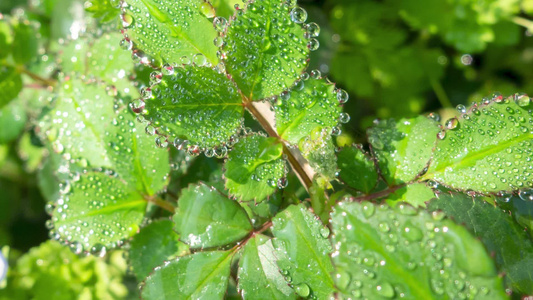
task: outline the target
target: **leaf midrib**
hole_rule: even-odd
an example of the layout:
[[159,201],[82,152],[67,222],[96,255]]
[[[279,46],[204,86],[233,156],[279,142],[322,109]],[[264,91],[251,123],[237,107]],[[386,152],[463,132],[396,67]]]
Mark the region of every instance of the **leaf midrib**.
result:
[[233,257],[232,252],[227,251],[225,254],[226,256],[223,260],[219,262],[213,270],[206,276],[203,279],[197,286],[194,291],[191,295],[187,296],[187,299],[195,299],[197,298],[192,298],[192,296],[198,293],[201,287],[203,287],[206,282],[212,278],[215,274],[216,273],[220,273],[221,270],[219,270],[221,265],[225,264],[228,259]]
[[[155,6],[151,4],[146,0],[140,0],[145,6],[153,17],[155,17],[158,21],[167,26],[167,27],[172,33],[186,41],[193,48],[197,51],[202,54],[208,59],[211,64],[216,65],[217,62],[212,60],[212,56],[205,53],[195,45],[188,35],[184,34],[184,31],[177,29],[167,15],[165,14]],[[178,28],[182,28],[181,26]]]
[[459,160],[455,160],[449,164],[442,163],[437,165],[435,169],[428,173],[422,178],[427,179],[434,178],[435,173],[440,173],[444,170],[449,167],[453,167],[458,166],[462,164],[469,166],[474,162],[483,158],[502,151],[512,146],[513,145],[529,139],[533,139],[533,134],[529,133],[521,136],[517,138],[513,138],[506,141],[495,146],[494,145],[490,145],[480,150],[475,152],[471,155],[467,155]]

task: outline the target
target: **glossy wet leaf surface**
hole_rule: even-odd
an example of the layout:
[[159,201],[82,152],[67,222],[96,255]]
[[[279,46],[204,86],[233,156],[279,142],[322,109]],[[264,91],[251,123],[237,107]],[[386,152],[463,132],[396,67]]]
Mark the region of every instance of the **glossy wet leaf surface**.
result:
[[119,91],[123,93],[126,88],[131,94],[138,90],[129,84],[127,78],[132,74],[134,65],[130,53],[120,47],[120,43],[122,36],[120,33],[107,33],[95,38],[85,37],[69,42],[66,46],[62,47],[59,59],[61,68],[64,73],[68,74],[75,72],[91,77],[96,77],[110,85],[116,86]]
[[306,159],[313,170],[322,177],[327,179],[328,181],[332,180],[336,177],[337,167],[337,161],[335,153],[335,147],[329,128],[321,128],[319,127],[311,132],[310,136],[302,138],[298,146],[304,158]]
[[188,253],[188,247],[183,243],[179,241],[179,235],[173,229],[174,223],[170,220],[158,220],[141,229],[139,233],[135,235],[130,243],[130,248],[128,252],[129,260],[134,274],[139,282],[143,280],[152,272],[154,268],[162,264],[173,257],[180,256]]
[[113,105],[113,97],[105,93],[105,88],[99,84],[86,84],[79,80],[74,79],[61,82],[53,107],[39,122],[40,129],[45,138],[52,146],[54,151],[61,154],[68,154],[74,158],[84,157],[91,166],[112,167],[103,138],[106,125],[114,116]]
[[123,8],[122,23],[126,31],[124,36],[133,43],[131,47],[141,55],[145,54],[153,59],[170,63],[180,63],[183,56],[192,61],[194,55],[201,54],[214,66],[218,61],[216,54],[217,49],[212,42],[216,36],[216,32],[212,24],[212,20],[207,18],[201,11],[204,1],[198,0],[157,1],[151,0],[126,0],[127,5]]
[[408,182],[416,178],[423,170],[427,166],[432,154],[439,130],[436,123],[430,119],[422,116],[411,119],[403,119],[397,122],[393,120],[380,121],[376,126],[368,129],[368,140],[372,146],[372,150],[377,160],[382,175],[389,184]]
[[329,256],[332,252],[332,248],[328,239],[330,230],[323,226],[320,220],[308,210],[303,204],[299,205],[292,205],[274,217],[273,222],[272,232],[274,236],[273,245],[275,249],[278,260],[277,264],[288,282],[298,295],[302,297],[307,297],[311,296],[320,299],[325,299],[331,295],[334,291],[334,284],[332,276],[333,266]]
[[0,109],[2,108],[15,98],[16,98],[19,93],[22,89],[22,80],[21,76],[16,69],[11,67],[1,66],[0,69],[0,88],[3,92],[0,95]]
[[177,137],[183,143],[193,145],[210,148],[221,146],[227,142],[237,131],[242,126],[244,109],[241,102],[241,98],[235,85],[224,75],[208,67],[196,67],[192,65],[174,68],[174,75],[163,76],[161,83],[153,87],[152,96],[146,100],[143,115],[151,124],[152,128],[158,128],[158,133],[167,137],[172,144]]
[[178,207],[174,216],[175,228],[179,235],[181,240],[191,246],[191,248],[206,248],[226,245],[239,241],[251,232],[252,226],[246,213],[237,202],[228,198],[215,189],[204,184],[192,185],[183,191],[178,201]]
[[221,49],[226,57],[225,62],[227,70],[231,75],[245,96],[252,100],[265,99],[279,94],[293,85],[307,65],[309,50],[307,46],[308,40],[304,37],[305,31],[301,23],[295,23],[291,18],[291,12],[297,6],[290,6],[285,1],[277,0],[268,0],[260,2],[245,3],[244,8],[236,12],[236,19],[230,22],[224,37],[225,44]]
[[[225,294],[230,273],[230,265],[233,253],[229,251],[214,251],[210,252],[200,252],[179,258],[169,262],[157,268],[143,283],[141,294],[143,298],[147,300],[172,299],[223,299]],[[186,274],[186,276],[175,276],[178,274]]]
[[428,172],[424,177],[441,183],[454,189],[471,190],[483,193],[516,190],[528,187],[533,187],[533,165],[531,161],[533,154],[533,101],[527,96],[516,95],[506,99],[501,99],[471,108],[458,119],[452,120],[454,127],[446,130],[444,138],[438,141],[434,156]]
[[115,111],[115,114],[106,127],[104,139],[108,156],[112,163],[113,170],[117,172],[122,179],[138,190],[148,195],[153,195],[165,188],[169,181],[168,176],[170,170],[168,150],[157,147],[152,136],[148,136],[145,132],[145,126],[135,120],[135,116],[125,105]]
[[368,193],[376,186],[378,178],[378,174],[373,161],[360,149],[353,146],[342,148],[340,152],[337,154],[338,164],[340,170],[339,174],[339,178],[349,186],[364,193]]
[[335,208],[332,218],[332,241],[336,251],[331,254],[336,267],[334,278],[341,294],[345,297],[358,296],[371,299],[403,297],[407,299],[454,299],[458,298],[477,299],[507,299],[502,282],[498,275],[491,259],[481,242],[470,235],[466,229],[439,215],[432,216],[424,212],[418,212],[409,205],[399,206],[395,211],[384,205],[377,205],[365,202],[359,203],[340,202]]
[[[497,264],[505,274],[505,279],[513,288],[524,294],[533,294],[533,244],[531,240],[531,230],[524,230],[524,227],[515,222],[509,213],[481,199],[473,199],[463,194],[455,194],[441,193],[438,198],[431,201],[428,207],[431,211],[441,211],[458,223],[464,224],[476,237],[480,238],[490,252],[495,253],[494,257]],[[519,198],[518,201],[524,201]]]
[[293,290],[289,287],[284,277],[280,272],[276,262],[277,260],[274,248],[271,241],[267,236],[257,234],[254,238],[250,239],[245,246],[241,257],[239,261],[238,282],[238,287],[243,299],[262,299],[266,300],[275,299],[296,299],[296,295]]
[[240,200],[245,201],[255,200],[256,202],[260,202],[275,191],[278,186],[278,181],[285,176],[285,162],[281,158],[283,150],[282,144],[277,142],[275,138],[269,138],[258,135],[252,135],[243,138],[235,145],[229,154],[225,166],[225,171],[224,175],[226,179],[225,187],[227,188],[231,195]]
[[136,233],[144,217],[147,201],[143,199],[143,196],[123,183],[120,179],[101,172],[89,172],[78,176],[78,180],[73,180],[64,184],[62,194],[56,202],[52,217],[54,227],[52,236],[57,235],[62,240],[70,244],[72,249],[76,252],[89,251],[97,255],[105,254],[105,250],[114,247],[124,239],[128,238]]
[[275,104],[276,128],[280,137],[292,144],[296,145],[318,128],[327,128],[331,131],[338,124],[342,109],[337,98],[337,92],[334,84],[327,83],[324,79],[318,79],[310,78],[308,79],[299,81],[296,85],[290,92],[281,94]]

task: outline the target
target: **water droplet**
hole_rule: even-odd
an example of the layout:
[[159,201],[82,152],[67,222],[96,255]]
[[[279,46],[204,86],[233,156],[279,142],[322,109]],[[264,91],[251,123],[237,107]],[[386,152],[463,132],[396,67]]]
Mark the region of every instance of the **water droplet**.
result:
[[309,296],[310,294],[310,289],[308,285],[304,283],[303,283],[296,285],[294,288],[295,292],[300,296],[305,298]]
[[324,227],[320,229],[320,233],[323,238],[328,238],[330,234],[330,231],[328,227]]
[[441,118],[439,114],[435,113],[429,113],[427,117],[432,120],[436,122],[440,122]]
[[209,18],[209,19],[214,17],[215,15],[215,10],[209,3],[205,2],[203,2],[200,6],[200,11],[205,17]]
[[199,53],[193,56],[193,63],[198,66],[203,66],[207,64],[207,59],[203,54]]
[[304,23],[307,19],[307,13],[303,8],[299,7],[294,7],[296,8],[293,8],[290,14],[291,18],[292,21],[296,23],[300,24]]
[[339,121],[342,123],[348,123],[350,121],[350,117],[348,113],[342,112],[344,113],[341,113],[339,117]]
[[310,51],[315,51],[319,49],[320,44],[318,40],[314,38],[312,38],[308,41],[307,46]]
[[345,104],[349,99],[349,95],[345,90],[339,89],[337,91],[337,99],[340,104]]
[[305,28],[306,28],[308,36],[311,37],[318,37],[320,33],[320,28],[318,24],[313,22],[308,24],[307,24]]
[[287,178],[279,178],[277,182],[277,186],[279,189],[283,189],[287,187],[288,186],[288,182]]
[[227,21],[225,18],[221,17],[215,17],[213,21],[213,25],[216,31],[221,32],[225,31],[225,30],[227,26]]
[[395,293],[394,290],[393,286],[389,283],[388,282],[384,282],[376,286],[376,290],[378,294],[384,297],[389,298],[393,298]]
[[445,124],[445,128],[451,130],[456,129],[459,124],[459,123],[458,119],[454,117],[447,120]]
[[445,139],[446,135],[446,131],[444,130],[442,130],[437,133],[437,138],[441,140]]
[[522,189],[524,190],[520,190],[518,196],[519,194],[520,199],[521,199],[525,201],[533,201],[533,189]]
[[467,109],[466,109],[465,105],[459,104],[456,108],[458,112],[462,114],[466,113]]
[[134,20],[132,15],[128,14],[123,14],[121,15],[122,23],[123,27],[126,28],[130,27],[133,23]]
[[515,95],[514,99],[518,106],[524,107],[529,105],[531,102],[531,101],[530,97],[525,94],[515,94]]

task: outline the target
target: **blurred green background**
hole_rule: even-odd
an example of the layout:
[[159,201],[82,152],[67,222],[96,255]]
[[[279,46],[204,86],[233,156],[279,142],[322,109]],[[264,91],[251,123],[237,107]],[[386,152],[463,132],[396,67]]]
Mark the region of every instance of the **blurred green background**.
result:
[[[345,109],[353,120],[344,126],[339,142],[365,142],[366,130],[376,118],[399,118],[437,112],[444,117],[455,113],[454,106],[482,100],[496,92],[506,95],[517,92],[533,93],[533,0],[314,0],[300,0],[299,4],[308,11],[308,22],[316,22],[321,28],[319,49],[312,53],[310,69],[318,69],[351,95]],[[45,202],[54,196],[52,173],[61,168],[42,146],[33,131],[36,117],[45,108],[47,92],[23,91],[17,98],[0,109],[0,246],[4,256],[9,257],[11,285],[0,284],[0,299],[113,299],[136,298],[136,284],[126,271],[126,262],[119,250],[105,259],[78,257],[54,242],[47,242]],[[95,17],[107,27],[116,28],[118,12],[108,0],[92,0],[88,2],[68,0],[0,0],[0,13],[32,22],[32,46],[37,49],[39,64],[30,65],[37,73],[54,76],[54,59],[43,59],[58,50],[58,39],[66,39],[77,33],[72,30],[81,21]],[[213,0],[220,14],[228,18],[238,0]]]

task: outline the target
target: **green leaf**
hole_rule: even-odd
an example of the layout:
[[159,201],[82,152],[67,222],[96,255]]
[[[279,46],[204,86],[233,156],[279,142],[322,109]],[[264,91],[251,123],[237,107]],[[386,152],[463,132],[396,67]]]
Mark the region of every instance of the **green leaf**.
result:
[[288,285],[283,276],[280,272],[276,263],[277,260],[274,248],[271,241],[267,236],[261,235],[257,235],[249,240],[245,246],[241,257],[239,261],[238,282],[238,288],[243,299],[265,300],[276,299],[296,299],[294,292]]
[[299,144],[299,148],[304,158],[307,159],[310,165],[317,174],[328,181],[335,179],[337,170],[337,160],[334,146],[330,131],[328,128],[322,128],[318,127],[313,130],[309,136],[302,138]]
[[400,203],[407,203],[415,207],[419,207],[426,208],[426,203],[433,199],[435,195],[433,190],[424,183],[414,183],[402,187],[396,190],[391,194],[387,196],[387,202],[391,207],[395,207]]
[[507,299],[501,279],[498,275],[491,259],[480,241],[470,235],[466,229],[438,215],[433,216],[424,212],[418,212],[409,205],[400,205],[395,211],[384,205],[378,206],[368,202],[358,203],[340,202],[332,215],[333,242],[336,251],[332,255],[336,270],[336,282],[341,294],[347,297],[355,296],[372,299],[403,297],[407,299]]
[[143,284],[141,292],[142,298],[147,300],[172,299],[223,299],[227,288],[228,280],[230,273],[230,264],[233,256],[233,252],[227,251],[214,251],[210,252],[198,252],[194,254],[182,257],[156,268],[154,273],[149,276]]
[[67,74],[74,72],[80,73],[86,76],[96,77],[104,81],[108,84],[116,86],[119,92],[123,93],[128,89],[127,95],[138,89],[132,87],[126,79],[133,73],[134,65],[128,52],[125,51],[118,46],[122,36],[120,33],[107,33],[95,39],[85,36],[84,37],[70,42],[63,48],[59,59],[62,71]]
[[338,165],[340,170],[339,177],[344,183],[353,188],[366,194],[373,190],[376,185],[377,185],[378,175],[374,162],[364,152],[360,147],[351,146],[342,148],[340,152],[337,155]]
[[532,171],[533,167],[530,160],[533,155],[533,115],[532,110],[533,104],[529,97],[518,94],[505,99],[499,96],[489,103],[471,107],[468,112],[458,118],[454,118],[447,121],[447,130],[440,133],[443,138],[438,140],[435,152],[428,173],[424,175],[424,179],[431,179],[457,190],[471,190],[482,193],[492,193],[502,191],[516,190],[528,187],[533,187]]
[[89,0],[85,6],[85,10],[92,13],[92,17],[99,19],[103,22],[109,22],[114,20],[118,20],[118,17],[120,13],[120,9],[116,7],[112,4],[110,0]]
[[372,146],[372,151],[377,160],[381,173],[388,184],[397,184],[410,181],[416,178],[428,165],[437,137],[439,129],[436,123],[428,118],[420,116],[412,119],[403,119],[398,122],[393,120],[381,121],[374,127],[368,130],[368,139]]
[[25,112],[22,104],[17,101],[12,101],[11,103],[1,109],[0,110],[0,145],[11,141],[17,138],[24,129],[27,120],[27,116]]
[[95,167],[113,167],[105,147],[104,134],[107,123],[114,118],[113,105],[114,101],[113,97],[107,94],[103,86],[95,83],[85,83],[77,79],[60,82],[53,108],[39,121],[39,126],[47,141],[51,143],[55,152],[69,155],[74,158],[85,158],[89,164]]
[[19,93],[22,89],[23,85],[21,76],[16,69],[11,67],[1,66],[0,69],[0,89],[2,92],[0,95],[0,109],[7,105],[12,100],[17,97]]
[[183,62],[183,56],[192,61],[194,56],[201,54],[206,61],[214,65],[218,64],[217,49],[213,42],[217,34],[210,20],[201,12],[206,4],[200,0],[166,0],[162,1],[146,0],[125,0],[126,5],[123,10],[122,23],[126,30],[125,36],[132,44],[134,51],[141,51],[153,59],[170,63]]
[[173,230],[174,223],[170,220],[158,220],[141,229],[140,233],[135,235],[130,243],[130,248],[128,254],[130,264],[136,277],[139,282],[143,280],[152,272],[154,268],[160,265],[165,261],[177,256],[181,256],[188,253],[188,247],[179,240],[179,236]]
[[142,114],[151,124],[152,128],[158,128],[157,133],[165,136],[176,145],[183,144],[196,145],[202,148],[211,148],[220,146],[228,141],[242,127],[244,111],[239,93],[236,87],[226,76],[209,67],[196,67],[192,65],[188,65],[172,69],[173,75],[169,76],[164,76],[159,84],[152,87],[151,96],[144,102],[136,105],[144,108]]
[[13,32],[14,36],[12,46],[12,56],[16,63],[21,64],[26,64],[32,60],[37,55],[38,47],[37,31],[26,21],[20,21],[13,25]]
[[225,164],[225,171],[224,175],[226,179],[225,186],[231,195],[242,201],[251,201],[260,202],[275,191],[279,180],[285,176],[285,162],[281,158],[283,151],[283,146],[274,138],[269,138],[259,135],[251,135],[241,139],[233,148],[229,154]]
[[99,256],[105,254],[107,248],[112,248],[122,243],[123,240],[132,236],[136,233],[144,217],[147,202],[142,195],[129,187],[118,178],[99,172],[86,172],[70,182],[66,182],[63,187],[62,195],[57,201],[52,217],[54,228],[50,234],[54,237],[70,244],[72,249],[77,253],[88,251]]
[[506,281],[516,290],[523,294],[533,294],[533,244],[528,233],[523,227],[518,225],[509,213],[485,201],[479,199],[475,199],[463,194],[455,194],[441,193],[437,198],[431,201],[428,207],[431,211],[441,210],[447,215],[454,219],[458,223],[464,224],[474,235],[480,238],[490,252],[495,254],[495,259],[496,263],[505,274]]
[[[305,22],[299,17],[308,14],[300,8],[294,7],[280,0],[267,0],[260,3],[254,2],[247,2],[245,8],[237,12],[235,20],[231,22],[225,34],[225,43],[222,50],[227,58],[225,62],[228,73],[232,76],[244,95],[251,100],[265,99],[279,94],[293,85],[306,67],[309,53],[308,40],[304,37],[305,31],[301,23]],[[296,10],[294,14],[299,23],[294,22],[291,18],[291,10]]]
[[115,115],[106,126],[104,140],[108,157],[112,163],[113,170],[117,172],[121,178],[144,194],[153,195],[165,188],[168,183],[168,174],[170,173],[169,154],[165,149],[158,148],[151,137],[145,134],[143,124],[136,121],[133,113],[126,107],[122,107],[115,111]]
[[293,89],[288,93],[284,92],[278,99],[278,101],[275,105],[276,123],[276,128],[280,137],[292,144],[298,144],[303,138],[307,137],[318,128],[328,128],[331,130],[338,125],[342,109],[337,99],[337,95],[341,95],[345,92],[335,90],[335,85],[328,83],[322,79],[309,78],[309,79],[299,81]]
[[180,235],[182,240],[194,249],[201,248],[207,248],[227,245],[238,241],[247,236],[253,228],[246,213],[236,201],[229,199],[215,189],[204,184],[200,184],[183,190],[178,202],[178,208],[173,218],[175,223],[175,229]]
[[278,264],[283,274],[299,296],[306,297],[313,296],[319,299],[327,299],[334,291],[334,284],[331,275],[333,271],[333,267],[329,255],[333,251],[328,238],[330,230],[323,226],[319,219],[314,215],[303,205],[292,205],[277,215],[273,220],[272,232],[275,238],[273,242],[278,260]]
[[3,59],[8,56],[11,52],[11,44],[13,40],[13,35],[12,37],[11,29],[7,22],[4,20],[0,20],[0,59]]

